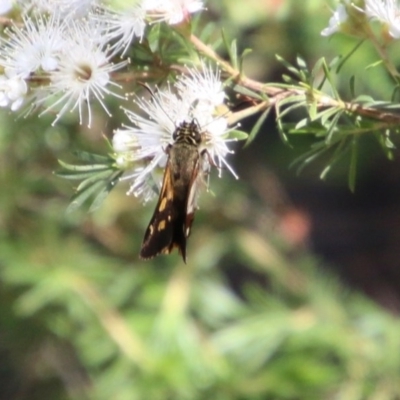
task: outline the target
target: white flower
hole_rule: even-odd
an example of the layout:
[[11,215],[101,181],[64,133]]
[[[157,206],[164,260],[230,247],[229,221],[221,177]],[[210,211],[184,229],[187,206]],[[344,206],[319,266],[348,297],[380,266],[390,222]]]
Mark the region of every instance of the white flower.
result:
[[165,21],[172,25],[177,24],[189,18],[189,14],[191,14],[204,9],[204,2],[200,0],[143,0],[142,5],[144,9],[149,13],[147,14],[157,21]]
[[111,80],[110,73],[126,64],[126,62],[115,64],[110,63],[110,54],[103,44],[98,42],[98,36],[94,27],[90,25],[69,24],[68,29],[64,29],[64,37],[63,48],[59,57],[58,68],[49,74],[50,82],[41,93],[42,98],[38,99],[38,104],[51,103],[41,114],[58,109],[58,113],[53,123],[54,124],[68,111],[78,110],[81,125],[83,121],[84,108],[88,113],[88,125],[90,128],[92,122],[91,105],[92,98],[96,99],[109,115],[104,99],[107,94],[122,98],[109,87],[120,87]]
[[12,9],[13,5],[13,1],[11,0],[0,0],[0,15],[4,15],[8,13]]
[[6,31],[8,37],[4,38],[0,43],[0,66],[2,66],[9,76],[18,76],[24,79],[30,77],[31,74],[37,72],[48,72],[53,70],[57,67],[58,61],[58,54],[63,45],[62,32],[62,25],[57,18],[44,19],[39,17],[32,19],[25,17],[23,20],[24,24],[22,29],[15,25],[11,29]]
[[346,5],[342,4],[341,3],[333,13],[332,17],[330,18],[328,27],[327,27],[321,31],[321,35],[324,36],[329,36],[336,32],[340,31],[341,25],[348,20],[348,16],[346,8]]
[[365,12],[367,16],[371,18],[379,21],[387,26],[389,34],[394,38],[400,38],[400,10],[395,0],[366,0],[365,5]]
[[174,143],[173,134],[182,123],[196,121],[201,131],[202,140],[198,150],[202,154],[207,153],[203,160],[201,167],[205,173],[210,167],[209,159],[221,169],[224,165],[234,174],[225,158],[231,151],[226,144],[230,141],[228,135],[227,116],[216,116],[217,107],[223,103],[224,95],[219,78],[219,72],[213,72],[210,67],[204,67],[201,71],[189,69],[187,75],[179,77],[174,86],[170,86],[153,94],[151,100],[143,99],[137,100],[138,105],[147,115],[147,119],[129,110],[124,110],[134,126],[126,126],[115,131],[113,143],[119,165],[125,167],[134,165],[123,179],[131,179],[131,187],[127,193],[142,197],[146,202],[161,184],[161,176],[157,167],[165,167],[168,158],[167,151],[168,147]]
[[[117,95],[109,88],[119,86],[111,81],[110,73],[127,63],[112,64],[110,61],[111,55],[104,37],[100,34],[100,27],[90,19],[82,19],[64,18],[63,22],[59,17],[54,14],[47,18],[23,16],[23,27],[14,26],[6,32],[7,36],[0,41],[0,66],[5,75],[2,79],[1,102],[3,106],[10,106],[14,111],[25,99],[27,104],[32,103],[31,111],[41,106],[45,108],[42,114],[49,111],[59,111],[53,124],[68,111],[78,109],[81,124],[83,120],[83,112],[84,108],[88,110],[88,124],[91,125],[91,104],[92,98],[96,98],[108,113],[104,100],[106,95]],[[13,99],[8,94],[18,81],[19,96]],[[29,85],[29,99],[25,96],[28,92],[27,85]],[[24,86],[19,80],[26,80]]]
[[[28,81],[33,83],[42,81],[46,82],[50,72],[56,69],[58,65],[58,55],[60,50],[63,46],[62,31],[62,25],[57,18],[44,19],[39,17],[31,19],[27,17],[23,17],[24,26],[21,28],[15,25],[6,31],[6,35],[0,42],[0,66],[4,73],[1,77],[0,100],[2,107],[10,107],[11,111],[16,111],[24,102],[28,102],[27,94],[28,92]],[[35,95],[29,98],[34,99]]]
[[28,90],[26,82],[21,78],[16,76],[12,77],[8,77],[5,75],[0,75],[0,107],[9,107],[13,112],[19,109],[23,103]]
[[115,53],[122,51],[122,56],[124,55],[135,38],[139,38],[141,40],[144,34],[145,26],[145,10],[136,4],[117,11],[106,7],[100,8],[100,13],[93,14],[92,17],[95,21],[99,21],[104,26],[104,30],[102,33],[104,40],[110,42],[114,41],[114,43],[110,48]]
[[182,75],[179,77],[175,86],[178,90],[181,98],[183,98],[189,103],[194,105],[196,101],[196,109],[207,109],[207,111],[211,111],[224,102],[225,94],[220,78],[220,74],[219,71],[215,72],[210,67],[204,66],[201,70],[189,69],[187,75]]

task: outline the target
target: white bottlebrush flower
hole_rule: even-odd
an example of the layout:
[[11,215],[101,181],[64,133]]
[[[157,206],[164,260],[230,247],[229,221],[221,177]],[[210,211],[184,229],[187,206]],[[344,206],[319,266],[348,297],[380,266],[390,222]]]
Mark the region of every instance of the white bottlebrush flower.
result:
[[[121,129],[116,130],[113,140],[113,145],[116,152],[119,165],[128,171],[124,178],[132,181],[128,194],[142,197],[145,202],[155,193],[154,188],[160,188],[162,175],[157,167],[165,167],[168,158],[167,147],[174,144],[173,133],[183,122],[197,121],[202,134],[202,141],[199,147],[199,152],[207,151],[208,155],[204,157],[202,168],[205,173],[210,168],[209,157],[218,168],[224,166],[234,173],[226,160],[227,155],[232,152],[228,147],[228,129],[226,115],[216,116],[217,107],[222,104],[224,97],[222,86],[219,80],[219,72],[215,73],[208,66],[199,71],[190,69],[188,74],[179,78],[173,87],[169,86],[165,89],[155,93],[150,100],[142,99],[137,101],[141,109],[147,114],[146,118],[126,109],[125,112],[134,126],[125,126]],[[128,166],[133,166],[129,171]]]
[[180,23],[183,21],[188,19],[190,14],[197,12],[204,9],[204,2],[200,0],[143,0],[142,3],[143,8],[148,12],[148,15],[157,21],[166,21],[167,23],[172,25]]
[[28,90],[26,82],[21,78],[16,76],[12,77],[8,77],[5,75],[0,75],[0,107],[8,107],[11,111],[15,111],[19,109],[23,103],[25,99]]
[[27,100],[28,84],[35,81],[34,76],[37,82],[41,80],[46,81],[49,73],[57,68],[58,64],[58,54],[63,46],[62,31],[62,25],[57,18],[51,17],[47,19],[38,17],[31,19],[24,16],[22,28],[15,25],[5,31],[6,35],[0,40],[0,69],[5,72],[1,77],[0,98],[1,107],[10,107],[11,111],[16,111]]
[[92,118],[91,111],[91,102],[93,97],[101,104],[105,111],[109,113],[104,102],[105,95],[111,95],[122,98],[111,89],[119,86],[111,78],[109,74],[127,64],[125,62],[114,64],[110,62],[110,54],[104,44],[100,43],[94,27],[70,23],[64,34],[63,48],[59,58],[58,68],[49,74],[50,82],[41,93],[42,98],[37,100],[40,105],[47,104],[46,108],[41,114],[51,111],[58,110],[57,116],[53,124],[57,122],[61,116],[67,112],[77,109],[79,113],[80,123],[83,123],[84,110],[87,110],[87,120],[90,127]]
[[120,10],[114,10],[108,7],[102,7],[98,9],[96,13],[91,15],[91,17],[94,21],[98,21],[103,27],[102,37],[108,42],[113,43],[110,48],[115,53],[122,52],[122,56],[125,54],[132,42],[136,39],[142,40],[146,24],[145,19],[146,14],[144,9],[140,6],[135,4]]
[[13,6],[13,0],[0,0],[0,15],[4,15],[11,11],[11,10]]
[[161,184],[161,179],[153,174],[158,172],[156,167],[165,167],[167,159],[166,148],[173,143],[172,135],[176,128],[175,121],[181,122],[184,117],[183,106],[183,102],[168,89],[164,92],[157,92],[154,96],[152,100],[142,100],[138,101],[139,105],[147,115],[149,120],[127,109],[124,110],[126,114],[134,126],[124,126],[124,129],[116,129],[113,139],[114,150],[119,154],[118,161],[120,165],[133,165],[133,169],[122,179],[128,179],[132,182],[128,194],[132,194],[146,201],[152,198],[156,191],[151,189],[154,187],[159,188]]
[[389,33],[392,37],[397,39],[400,38],[400,9],[398,5],[396,0],[365,0],[365,14],[372,19],[377,20],[386,25]]
[[217,110],[223,103],[225,98],[225,94],[221,80],[219,71],[214,71],[208,66],[203,66],[201,70],[195,69],[188,69],[188,73],[179,77],[175,85],[182,100],[190,106],[189,112],[192,117],[196,119],[201,127],[206,127],[205,131],[203,147],[206,148],[212,159],[214,164],[218,165],[220,173],[223,163],[235,175],[228,164],[225,163],[225,157],[229,152],[226,137],[228,126],[226,118],[216,118]]
[[346,22],[348,18],[347,9],[345,4],[339,4],[338,6],[331,17],[329,21],[329,25],[321,31],[321,35],[324,36],[329,36],[336,32],[340,31],[342,24]]
[[6,72],[8,76],[17,76],[24,79],[30,77],[32,73],[49,72],[57,68],[58,62],[58,54],[63,46],[62,31],[62,25],[57,18],[52,18],[46,19],[38,17],[32,19],[26,16],[23,20],[23,26],[19,27],[15,25],[10,29],[6,31],[6,36],[0,41],[0,65]]
[[203,66],[202,70],[192,69],[188,69],[187,75],[182,75],[179,77],[175,86],[178,90],[181,98],[186,99],[191,105],[196,103],[196,108],[209,108],[212,110],[223,103],[225,98],[225,94],[221,80],[219,71],[215,72],[208,66]]

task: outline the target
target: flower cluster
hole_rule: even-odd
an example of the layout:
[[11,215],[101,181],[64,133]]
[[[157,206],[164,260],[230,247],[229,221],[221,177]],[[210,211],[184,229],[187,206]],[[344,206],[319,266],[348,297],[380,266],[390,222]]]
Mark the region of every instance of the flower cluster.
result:
[[[398,0],[366,0],[362,2],[356,1],[345,0],[337,6],[329,22],[329,26],[320,32],[324,36],[328,36],[339,31],[347,32],[349,29],[349,17],[351,17],[352,11],[361,12],[371,21],[379,21],[392,39],[396,39],[400,38],[400,8]],[[352,29],[356,35],[357,26],[353,26]],[[360,25],[359,23],[352,25]],[[358,32],[360,35],[363,32]]]
[[[131,184],[128,194],[139,196],[145,201],[151,199],[161,185],[161,176],[157,167],[164,167],[167,161],[167,154],[166,149],[173,144],[173,133],[182,122],[189,122],[196,120],[202,132],[203,139],[198,152],[206,150],[212,163],[220,168],[224,166],[234,173],[225,158],[231,151],[226,144],[230,141],[226,113],[218,116],[217,113],[224,101],[225,96],[221,82],[219,72],[214,72],[208,65],[200,69],[188,69],[187,74],[179,76],[173,86],[169,86],[165,89],[155,92],[150,99],[137,99],[137,103],[147,116],[146,118],[129,110],[124,111],[133,125],[116,130],[113,140],[114,149],[117,155],[117,161],[120,166],[128,171],[123,179],[131,179]],[[207,161],[202,167],[206,171],[210,166]]]
[[14,0],[8,0],[0,8],[0,13],[5,15],[18,5],[22,11],[22,24],[12,24],[11,28],[5,30],[5,34],[0,40],[0,107],[5,107],[15,111],[26,105],[29,112],[40,107],[43,113],[51,112],[56,115],[53,124],[69,111],[78,110],[81,124],[85,118],[90,127],[92,120],[91,113],[91,100],[95,98],[109,114],[105,102],[106,96],[124,97],[119,92],[119,86],[112,79],[112,73],[126,65],[127,61],[113,63],[112,59],[119,52],[123,56],[135,39],[141,40],[144,34],[147,21],[164,20],[172,24],[182,22],[189,14],[204,8],[201,0],[143,0],[135,2],[133,6],[128,4],[122,10],[115,10],[103,5],[101,0]]

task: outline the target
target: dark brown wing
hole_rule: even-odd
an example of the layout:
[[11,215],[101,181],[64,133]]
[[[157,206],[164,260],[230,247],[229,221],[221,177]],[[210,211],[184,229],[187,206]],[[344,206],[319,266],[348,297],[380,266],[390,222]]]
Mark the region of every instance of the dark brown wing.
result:
[[168,161],[166,167],[164,174],[162,186],[159,198],[155,210],[145,233],[140,254],[140,258],[145,259],[151,258],[161,253],[169,253],[172,248],[175,215],[176,213],[174,203],[174,192],[171,167]]
[[171,153],[164,174],[162,186],[158,202],[145,234],[140,254],[141,259],[148,259],[160,254],[168,254],[177,247],[185,263],[186,261],[186,240],[190,233],[190,229],[193,222],[197,195],[197,179],[199,172],[199,159],[196,152],[196,157],[192,158],[192,163],[187,164],[182,162],[174,153],[172,162]]

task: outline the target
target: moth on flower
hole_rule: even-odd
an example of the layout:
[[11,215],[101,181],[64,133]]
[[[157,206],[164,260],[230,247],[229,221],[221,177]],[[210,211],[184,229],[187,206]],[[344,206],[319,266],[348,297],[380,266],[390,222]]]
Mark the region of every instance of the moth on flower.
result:
[[[156,208],[145,234],[140,255],[145,260],[160,254],[168,254],[176,247],[186,263],[186,241],[192,225],[198,197],[201,188],[207,186],[207,179],[212,165],[217,167],[221,171],[223,165],[236,176],[225,158],[231,151],[227,144],[234,139],[230,139],[226,114],[217,116],[216,111],[223,104],[225,96],[219,74],[206,65],[201,69],[188,69],[188,73],[179,77],[175,83],[164,90],[157,91],[150,100],[144,99],[137,100],[138,105],[147,114],[148,119],[126,109],[126,114],[134,126],[126,126],[116,131],[113,140],[114,149],[117,154],[117,162],[128,171],[123,178],[131,180],[129,193],[148,201],[155,193],[160,192]],[[165,168],[162,180],[157,172],[159,168]]]

